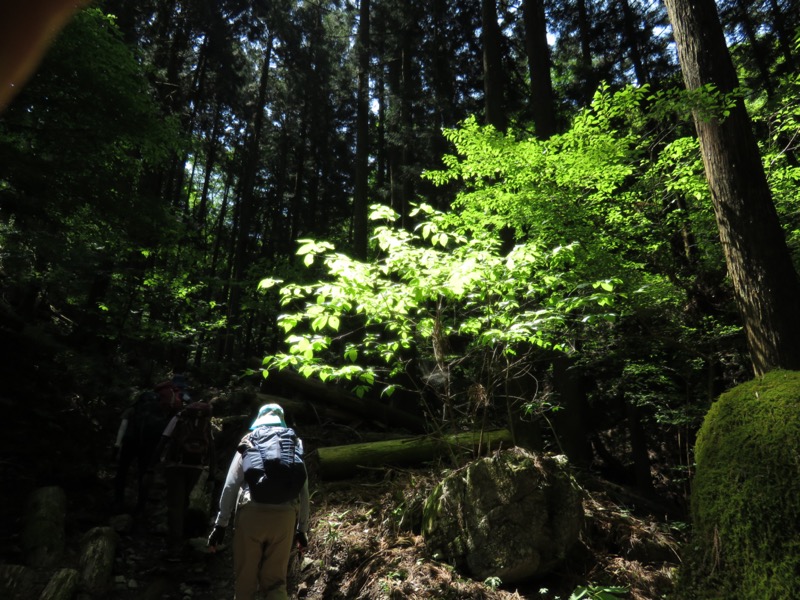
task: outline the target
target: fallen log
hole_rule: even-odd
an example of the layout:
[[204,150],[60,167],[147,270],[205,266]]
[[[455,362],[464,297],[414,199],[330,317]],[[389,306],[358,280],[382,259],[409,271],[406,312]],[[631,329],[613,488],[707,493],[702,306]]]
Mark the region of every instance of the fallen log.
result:
[[457,456],[483,454],[501,447],[513,446],[512,433],[506,429],[489,431],[460,433],[443,437],[423,436],[338,446],[320,447],[313,453],[318,463],[318,474],[323,479],[330,480],[346,478],[356,474],[360,468],[370,468],[392,466],[409,466],[432,460],[451,453]]
[[426,430],[426,421],[421,417],[393,407],[387,404],[364,398],[360,398],[338,387],[313,379],[308,379],[298,374],[288,370],[272,372],[269,377],[275,377],[279,383],[310,397],[318,403],[325,405],[329,404],[337,408],[383,424],[395,428],[403,428],[413,432],[422,432]]
[[258,406],[253,408],[254,412],[259,407],[265,404],[274,403],[279,404],[284,410],[287,422],[291,427],[295,420],[306,422],[322,422],[327,420],[337,422],[345,422],[352,418],[352,414],[337,409],[328,405],[322,401],[315,401],[292,399],[269,394],[257,393]]

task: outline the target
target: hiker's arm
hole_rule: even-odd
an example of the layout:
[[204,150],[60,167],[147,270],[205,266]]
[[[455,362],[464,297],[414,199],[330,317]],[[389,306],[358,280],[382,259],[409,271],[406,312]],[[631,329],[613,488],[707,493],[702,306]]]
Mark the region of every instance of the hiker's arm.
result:
[[164,457],[165,450],[170,441],[170,436],[162,435],[154,451],[152,465],[155,466],[162,462]]
[[154,452],[153,460],[153,464],[156,465],[161,462],[162,462],[166,448],[169,444],[173,433],[175,429],[178,418],[177,416],[171,418],[168,424],[165,428]]
[[128,427],[132,410],[130,407],[123,412],[119,428],[118,429],[114,444],[111,451],[111,457],[112,463],[116,461],[120,453],[124,437]]
[[229,468],[224,486],[220,498],[219,509],[214,526],[227,527],[228,523],[236,503],[239,491],[244,481],[244,472],[242,462],[242,455],[237,451]]
[[114,447],[118,449],[121,447],[124,436],[127,429],[129,420],[127,414],[123,418],[120,424],[115,441]]

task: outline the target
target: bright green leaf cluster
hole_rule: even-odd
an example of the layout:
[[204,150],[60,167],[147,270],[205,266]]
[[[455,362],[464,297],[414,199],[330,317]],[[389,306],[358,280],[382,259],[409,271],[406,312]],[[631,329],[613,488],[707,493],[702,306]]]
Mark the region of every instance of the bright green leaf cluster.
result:
[[[544,252],[531,243],[521,244],[502,255],[499,237],[484,230],[467,236],[451,216],[433,210],[430,206],[419,205],[413,214],[427,218],[412,233],[390,224],[376,226],[372,239],[379,254],[375,262],[359,262],[337,252],[330,244],[301,239],[299,252],[308,266],[315,260],[322,261],[329,277],[311,285],[288,284],[280,290],[282,307],[292,310],[281,315],[277,322],[287,334],[288,352],[268,356],[264,362],[265,371],[293,367],[306,376],[353,381],[356,394],[362,394],[379,379],[387,395],[395,389],[391,377],[403,371],[411,349],[440,361],[449,360],[440,353],[451,335],[468,339],[467,349],[488,348],[512,355],[520,344],[548,349],[562,344],[565,330],[575,323],[614,318],[615,279],[611,278],[588,282],[577,280],[571,270],[577,245],[572,244]],[[374,220],[386,221],[396,216],[386,207],[374,206],[371,213]]]

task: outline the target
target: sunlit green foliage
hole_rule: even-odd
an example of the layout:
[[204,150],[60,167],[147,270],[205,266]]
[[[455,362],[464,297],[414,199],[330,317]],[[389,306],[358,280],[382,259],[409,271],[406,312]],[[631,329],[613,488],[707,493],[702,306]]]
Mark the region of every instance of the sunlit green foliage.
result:
[[782,101],[773,109],[766,103],[755,115],[756,126],[763,129],[766,134],[762,139],[761,145],[765,168],[773,194],[774,202],[784,224],[788,243],[794,255],[795,264],[800,265],[800,197],[797,192],[800,181],[800,164],[797,159],[800,154],[800,76],[787,77],[782,83]]
[[[355,262],[323,241],[305,240],[299,251],[307,266],[321,260],[330,279],[305,286],[289,284],[282,291],[284,305],[293,309],[278,320],[288,335],[288,352],[267,357],[265,369],[294,367],[307,376],[353,379],[360,394],[377,380],[391,392],[393,377],[408,371],[409,356],[428,361],[442,371],[465,364],[476,350],[508,357],[522,346],[571,352],[580,347],[583,366],[597,372],[600,398],[619,397],[644,408],[659,423],[681,423],[698,417],[695,411],[685,412],[687,386],[702,389],[706,365],[720,349],[701,340],[736,323],[733,307],[723,297],[714,316],[686,312],[687,301],[706,293],[710,281],[722,281],[724,266],[697,143],[690,134],[690,107],[701,107],[706,114],[723,115],[730,100],[709,89],[691,95],[652,93],[647,86],[616,91],[600,88],[591,107],[578,114],[569,130],[548,140],[502,135],[470,118],[460,128],[444,132],[457,152],[444,158],[444,170],[425,173],[437,186],[455,182],[462,186],[449,213],[434,213],[422,205],[415,216],[427,218],[413,233],[382,224],[375,232],[376,260],[366,263]],[[593,327],[602,314],[612,287],[615,297],[614,316],[623,327]],[[487,357],[474,355],[467,377],[479,381],[479,374],[503,369],[482,367]],[[441,350],[458,338],[458,348],[448,356]],[[384,208],[373,213],[376,219],[394,219]],[[667,368],[679,347],[681,358]],[[630,333],[641,331],[641,344]],[[480,382],[492,391],[491,380]]]
[[[351,259],[328,244],[304,239],[298,252],[308,265],[321,260],[327,272],[327,279],[309,285],[287,284],[281,291],[283,306],[295,310],[279,316],[279,324],[288,335],[288,351],[265,358],[265,374],[272,368],[296,367],[305,376],[354,380],[359,395],[377,381],[388,394],[393,390],[394,377],[406,371],[411,349],[445,369],[455,357],[447,350],[453,338],[461,339],[461,360],[477,347],[500,356],[514,354],[519,347],[561,348],[569,339],[564,333],[577,323],[613,318],[614,279],[582,281],[573,269],[578,245],[541,249],[532,243],[520,244],[504,255],[497,235],[489,230],[479,230],[467,235],[454,226],[454,218],[422,205],[415,210],[416,216],[427,218],[412,233],[391,224],[399,217],[386,207],[373,206],[372,219],[388,222],[376,227],[373,239],[379,253],[374,261],[365,263]],[[266,287],[277,283],[271,280],[261,283]]]
[[[572,331],[584,367],[595,375],[598,387],[597,403],[616,397],[652,410],[658,422],[678,423],[685,417],[686,404],[696,400],[686,391],[696,385],[701,395],[704,366],[722,350],[707,342],[735,322],[736,312],[724,296],[706,297],[724,280],[724,263],[698,145],[691,124],[691,108],[698,108],[705,114],[723,116],[731,101],[710,88],[693,93],[655,92],[645,86],[612,91],[601,87],[591,106],[578,114],[568,130],[545,141],[529,137],[504,136],[469,119],[461,129],[444,132],[457,152],[445,158],[446,170],[428,172],[426,176],[438,184],[459,180],[465,186],[454,202],[459,212],[454,227],[512,229],[514,238],[545,248],[579,243],[580,251],[570,269],[586,279],[598,277],[619,279],[618,326],[601,330]],[[713,316],[685,310],[699,300],[715,307]]]
[[470,119],[460,129],[444,131],[458,153],[445,157],[446,170],[429,172],[425,175],[439,185],[457,179],[468,185],[453,202],[467,227],[513,228],[517,239],[533,239],[546,247],[580,241],[587,251],[581,267],[596,273],[620,275],[627,270],[639,271],[672,262],[671,237],[687,226],[702,243],[696,251],[721,257],[716,242],[716,231],[695,137],[681,134],[668,119],[683,118],[683,131],[688,134],[689,105],[704,105],[710,111],[722,101],[712,91],[688,97],[652,92],[647,86],[629,87],[614,93],[605,88],[598,90],[591,106],[578,114],[566,132],[544,141],[531,137],[502,136]]

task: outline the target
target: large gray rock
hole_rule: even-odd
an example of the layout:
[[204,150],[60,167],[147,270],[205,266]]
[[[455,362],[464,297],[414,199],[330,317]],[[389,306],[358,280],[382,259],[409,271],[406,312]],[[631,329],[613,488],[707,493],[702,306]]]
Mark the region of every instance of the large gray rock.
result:
[[76,593],[79,583],[79,574],[77,570],[69,568],[62,568],[55,572],[40,596],[38,600],[72,600]]
[[561,562],[578,539],[583,521],[582,491],[572,476],[565,456],[543,456],[517,447],[473,462],[464,468],[449,475],[436,487],[425,503],[423,517],[423,533],[427,546],[437,558],[453,565],[464,574],[478,580],[497,576],[505,585],[545,575]]
[[95,527],[84,534],[81,540],[80,575],[80,581],[82,588],[94,595],[105,595],[111,588],[113,583],[112,576],[115,556],[119,538],[118,534],[110,527]]
[[35,569],[21,565],[0,564],[0,597],[4,600],[27,600],[37,597],[37,590],[40,586],[37,580],[37,574]]

